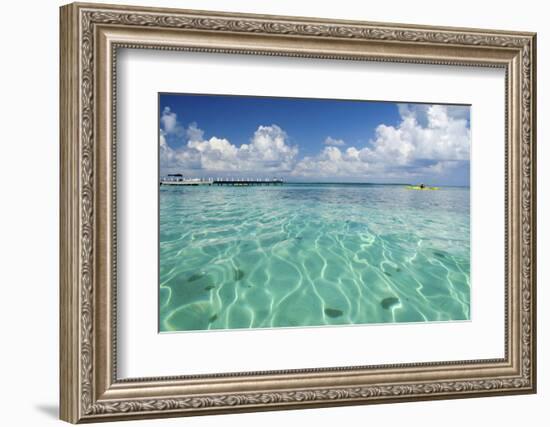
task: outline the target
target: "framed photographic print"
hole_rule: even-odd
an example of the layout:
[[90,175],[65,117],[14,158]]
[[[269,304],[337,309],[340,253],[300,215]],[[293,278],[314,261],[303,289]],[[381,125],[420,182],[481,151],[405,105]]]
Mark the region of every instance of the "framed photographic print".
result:
[[536,391],[535,278],[536,193],[535,172],[535,33],[525,33],[107,5],[73,4],[61,7],[61,418],[72,423],[84,422],[527,393]]

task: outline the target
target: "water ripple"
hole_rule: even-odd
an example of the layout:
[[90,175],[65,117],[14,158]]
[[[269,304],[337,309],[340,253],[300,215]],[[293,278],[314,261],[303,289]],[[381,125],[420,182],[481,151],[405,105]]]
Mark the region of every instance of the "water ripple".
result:
[[285,185],[278,187],[245,187],[235,188],[213,187],[162,187],[160,191],[160,258],[159,303],[161,331],[312,326],[402,322],[453,321],[470,319],[470,248],[469,189],[447,188],[432,192],[409,191],[399,186],[370,185]]

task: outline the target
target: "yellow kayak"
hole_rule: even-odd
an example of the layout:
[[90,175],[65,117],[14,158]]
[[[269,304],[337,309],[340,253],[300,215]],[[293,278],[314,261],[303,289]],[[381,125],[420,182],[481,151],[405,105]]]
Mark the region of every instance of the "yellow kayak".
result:
[[406,189],[411,190],[439,190],[439,187],[430,187],[426,186],[422,187],[418,186],[406,186]]

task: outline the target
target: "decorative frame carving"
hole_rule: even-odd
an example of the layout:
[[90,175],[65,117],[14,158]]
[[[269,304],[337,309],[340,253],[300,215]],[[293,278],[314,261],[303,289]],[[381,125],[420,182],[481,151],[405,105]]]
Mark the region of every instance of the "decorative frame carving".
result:
[[[74,423],[78,422],[292,408],[527,393],[536,391],[535,286],[536,275],[535,90],[535,34],[527,33],[359,22],[88,4],[73,4],[61,7],[61,33],[60,130],[61,139],[60,342],[61,419]],[[119,47],[359,60],[499,67],[506,69],[506,243],[505,355],[504,359],[375,366],[367,366],[178,377],[119,380],[116,375],[116,155],[116,52]]]

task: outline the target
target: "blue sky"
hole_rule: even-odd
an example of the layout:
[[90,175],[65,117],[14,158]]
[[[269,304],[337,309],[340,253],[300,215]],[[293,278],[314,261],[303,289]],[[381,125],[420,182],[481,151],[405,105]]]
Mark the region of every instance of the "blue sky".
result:
[[443,185],[469,185],[470,122],[469,107],[461,106],[341,100],[174,94],[159,94],[160,174],[181,173],[187,176],[200,177],[282,177],[290,181],[395,182],[420,182]]

